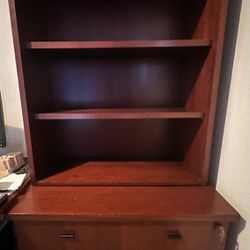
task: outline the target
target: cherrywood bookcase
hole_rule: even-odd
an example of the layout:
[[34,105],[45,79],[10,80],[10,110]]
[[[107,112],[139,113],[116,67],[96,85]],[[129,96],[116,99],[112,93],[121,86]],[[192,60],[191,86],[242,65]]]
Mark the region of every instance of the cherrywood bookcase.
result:
[[222,51],[227,4],[226,0],[154,1],[78,1],[52,1],[10,0],[21,95],[27,142],[33,184],[44,185],[202,185],[207,184],[208,171]]
[[[66,233],[74,228],[80,235],[69,249],[85,249],[144,250],[181,249],[185,250],[204,249],[222,250],[226,242],[220,243],[218,235],[222,226],[226,236],[228,223],[238,218],[236,213],[212,188],[207,187],[212,140],[226,20],[227,0],[148,0],[121,1],[45,0],[9,0],[21,98],[32,182],[33,186],[10,213],[16,224],[22,249],[64,249],[66,243],[57,240],[55,235],[60,234],[60,238],[74,238],[74,233]],[[143,219],[144,224],[128,225],[126,221],[138,221]],[[47,235],[48,241],[42,241],[39,235]],[[171,230],[166,239],[162,230]],[[182,238],[181,244],[171,242]],[[110,248],[103,248],[108,241]],[[177,229],[184,232],[181,237]],[[94,235],[100,236],[97,241]],[[112,235],[117,235],[115,240]]]

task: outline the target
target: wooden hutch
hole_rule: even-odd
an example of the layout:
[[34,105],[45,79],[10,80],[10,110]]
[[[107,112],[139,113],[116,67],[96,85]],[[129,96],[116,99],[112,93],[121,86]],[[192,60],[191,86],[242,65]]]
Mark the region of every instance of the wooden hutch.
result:
[[32,181],[32,186],[11,211],[10,216],[15,221],[20,250],[70,249],[79,250],[224,250],[228,224],[239,216],[214,189],[208,186],[209,165],[226,20],[227,0],[148,0],[121,1],[45,0],[9,0],[21,98]]

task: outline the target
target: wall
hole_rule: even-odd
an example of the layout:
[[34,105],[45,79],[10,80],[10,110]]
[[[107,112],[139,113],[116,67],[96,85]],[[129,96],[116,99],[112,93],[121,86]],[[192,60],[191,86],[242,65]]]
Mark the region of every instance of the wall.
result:
[[6,130],[7,144],[7,148],[0,148],[0,155],[4,154],[11,151],[22,151],[26,154],[25,142],[21,109],[19,96],[17,76],[15,61],[13,44],[11,31],[10,20],[8,5],[8,0],[0,0],[0,89],[2,97],[4,111]]

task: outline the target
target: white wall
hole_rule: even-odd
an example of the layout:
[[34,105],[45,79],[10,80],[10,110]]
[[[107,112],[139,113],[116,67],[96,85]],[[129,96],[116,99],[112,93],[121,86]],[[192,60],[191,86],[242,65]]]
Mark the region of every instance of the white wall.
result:
[[25,142],[21,109],[19,96],[17,76],[12,37],[11,30],[9,11],[8,6],[8,0],[0,0],[0,91],[1,91],[4,110],[5,122],[6,126],[7,146],[6,148],[0,148],[0,155],[4,154],[11,151],[22,151],[26,154]]
[[[237,39],[231,82],[224,131],[219,166],[217,184],[217,189],[237,210],[241,214],[242,218],[241,222],[236,225],[233,232],[239,234],[237,241],[239,245],[235,247],[233,239],[229,240],[228,249],[250,250],[250,165],[250,0],[243,0],[242,3],[239,26],[239,31]],[[232,239],[236,237],[236,235],[231,235]]]

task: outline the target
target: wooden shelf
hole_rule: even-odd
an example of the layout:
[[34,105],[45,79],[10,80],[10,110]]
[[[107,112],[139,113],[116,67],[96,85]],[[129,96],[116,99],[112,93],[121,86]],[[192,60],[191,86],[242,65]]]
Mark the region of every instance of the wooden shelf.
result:
[[201,112],[186,111],[185,109],[177,108],[170,109],[158,108],[150,108],[146,109],[90,109],[68,110],[56,112],[42,113],[38,113],[34,115],[35,119],[42,120],[55,120],[78,119],[203,119],[203,113]]
[[163,48],[186,47],[208,47],[212,45],[212,41],[207,39],[187,39],[185,40],[139,40],[117,41],[33,41],[25,43],[25,48],[30,49],[103,49],[122,48],[120,49],[127,48]]
[[[55,165],[54,167],[60,169],[59,173],[54,174],[47,178],[40,180],[37,184],[44,185],[195,185],[202,184],[201,179],[187,167],[184,163],[180,162],[154,161],[126,162],[116,161],[96,162],[92,161],[81,163],[71,163],[71,168],[67,168],[70,163],[67,159],[66,161]],[[66,165],[67,169],[63,171],[59,165]]]

